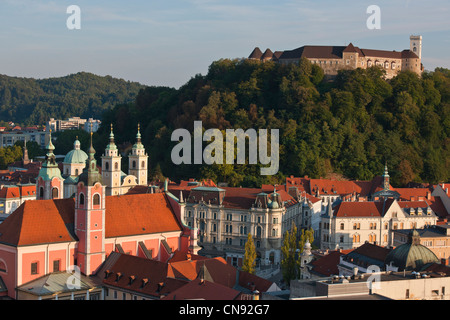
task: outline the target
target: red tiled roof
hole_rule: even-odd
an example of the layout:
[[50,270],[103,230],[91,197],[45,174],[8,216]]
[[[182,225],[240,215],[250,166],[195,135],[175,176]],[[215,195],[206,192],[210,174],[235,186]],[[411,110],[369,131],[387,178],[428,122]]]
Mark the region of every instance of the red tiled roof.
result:
[[313,272],[316,273],[320,274],[324,276],[339,275],[339,271],[338,267],[337,267],[340,262],[340,257],[345,254],[344,253],[339,251],[331,251],[330,253],[311,262]]
[[21,246],[39,244],[76,241],[69,230],[71,227],[73,231],[74,207],[74,199],[60,199],[58,200],[32,200],[26,201],[0,225],[0,242],[15,246]]
[[385,259],[388,254],[388,253],[392,251],[392,249],[390,249],[373,244],[369,243],[364,243],[364,244],[349,253],[350,255],[354,253],[356,253],[376,260],[384,262]]
[[252,291],[257,290],[260,292],[267,292],[269,288],[273,285],[273,282],[250,273],[242,271],[239,271],[239,285],[243,287]]
[[310,179],[310,187],[309,194],[315,194],[317,189],[318,189],[320,195],[326,194],[328,195],[333,194],[340,195],[344,195],[356,193],[362,196],[366,196],[372,193],[374,189],[374,185],[379,181],[374,180],[370,181],[345,181],[326,179]]
[[230,288],[234,286],[236,282],[236,274],[237,270],[232,266],[228,264],[223,258],[213,258],[211,259],[204,260],[186,261],[182,261],[169,264],[168,276],[178,279],[193,280],[197,277],[202,267],[205,266],[215,283],[219,283]]
[[165,296],[162,300],[190,300],[194,299],[211,300],[236,300],[240,298],[241,292],[226,286],[221,285],[221,284],[204,280],[198,278]]
[[155,193],[153,194],[139,194],[116,196],[110,196],[106,197],[106,208],[105,225],[106,229],[105,234],[106,238],[122,236],[146,234],[175,231],[181,231],[182,229],[170,205],[166,193]]
[[19,187],[14,185],[15,186],[4,186],[0,191],[0,198],[3,199],[9,199],[20,198],[20,191]]
[[176,279],[167,278],[167,263],[160,262],[155,260],[119,253],[113,253],[119,257],[114,257],[115,261],[107,270],[101,269],[105,273],[96,275],[102,280],[103,284],[128,290],[147,295],[158,297],[165,295],[185,285],[187,281]]
[[[72,236],[75,210],[74,198],[69,199],[47,200],[32,200],[26,201],[0,225],[0,242],[16,246],[72,241],[77,240]],[[106,198],[105,219],[105,238],[176,231],[182,230],[165,194],[160,192],[153,194],[111,196]]]
[[[347,217],[376,216],[380,217],[384,215],[383,208],[383,202],[342,202],[334,208],[334,216],[339,217]],[[386,209],[390,206],[388,206],[384,209]]]

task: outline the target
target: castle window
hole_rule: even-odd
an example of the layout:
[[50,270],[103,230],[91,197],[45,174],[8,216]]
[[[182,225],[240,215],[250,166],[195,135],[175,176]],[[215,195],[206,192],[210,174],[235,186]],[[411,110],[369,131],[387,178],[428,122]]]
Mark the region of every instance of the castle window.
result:
[[100,205],[100,196],[99,194],[95,194],[93,197],[93,205]]
[[84,194],[81,193],[79,199],[79,203],[80,205],[84,205],[84,201],[85,199]]

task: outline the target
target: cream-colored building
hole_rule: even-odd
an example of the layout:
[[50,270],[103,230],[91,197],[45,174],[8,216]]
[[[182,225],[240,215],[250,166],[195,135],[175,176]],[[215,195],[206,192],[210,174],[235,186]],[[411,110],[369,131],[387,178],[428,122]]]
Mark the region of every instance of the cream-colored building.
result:
[[386,78],[391,78],[397,75],[401,71],[410,71],[421,75],[423,68],[421,61],[422,37],[412,35],[410,38],[410,49],[406,49],[402,51],[396,51],[364,49],[355,46],[351,43],[347,46],[318,46],[308,45],[293,50],[277,51],[274,54],[269,48],[263,53],[259,48],[255,48],[248,59],[263,61],[275,61],[284,64],[297,63],[303,58],[307,58],[310,62],[319,66],[323,69],[326,76],[336,76],[339,70],[344,70],[361,68],[364,69],[376,66],[380,67],[386,71]]
[[394,247],[393,231],[400,229],[425,228],[424,227],[436,225],[438,218],[426,201],[398,201],[395,199],[385,199],[387,200],[364,202],[342,202],[334,207],[330,204],[326,213],[322,216],[321,225],[321,249],[349,249],[358,247],[367,241],[382,246]]
[[186,196],[186,203],[184,223],[191,228],[198,229],[198,245],[202,247],[201,254],[212,257],[222,256],[226,258],[227,262],[235,266],[242,266],[248,234],[252,234],[257,252],[257,264],[262,266],[267,265],[279,265],[281,261],[281,249],[284,233],[292,228],[293,223],[300,229],[302,218],[302,203],[283,190],[276,190],[269,192],[256,188],[230,188],[206,187],[202,186],[190,189]]

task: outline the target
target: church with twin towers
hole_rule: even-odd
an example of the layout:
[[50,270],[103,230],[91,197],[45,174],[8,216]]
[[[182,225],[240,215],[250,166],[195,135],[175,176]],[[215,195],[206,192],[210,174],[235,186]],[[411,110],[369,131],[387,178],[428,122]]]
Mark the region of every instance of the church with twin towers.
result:
[[[55,148],[52,142],[50,131],[50,137],[49,142],[46,147],[47,152],[38,176],[36,180],[36,199],[41,200],[71,198],[76,192],[80,176],[85,168],[88,155],[81,148],[80,142],[77,137],[74,143],[73,148],[65,157],[62,163],[58,165],[54,152]],[[148,186],[148,156],[141,140],[140,126],[138,126],[135,142],[128,157],[129,164],[128,175],[122,171],[122,157],[115,142],[112,123],[109,138],[109,142],[104,152],[101,157],[101,171],[102,185],[105,186],[105,196],[126,194],[132,188],[138,185]]]

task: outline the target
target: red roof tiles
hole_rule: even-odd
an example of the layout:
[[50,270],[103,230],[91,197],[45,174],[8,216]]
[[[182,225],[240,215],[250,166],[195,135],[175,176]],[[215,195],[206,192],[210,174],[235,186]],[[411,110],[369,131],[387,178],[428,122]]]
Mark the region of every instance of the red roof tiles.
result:
[[[74,199],[45,200],[30,200],[25,202],[0,225],[0,242],[16,246],[72,241],[76,241],[73,235],[73,228],[75,209]],[[160,192],[155,194],[147,194],[116,196],[106,197],[105,220],[105,238],[176,231],[182,230],[165,194]]]

